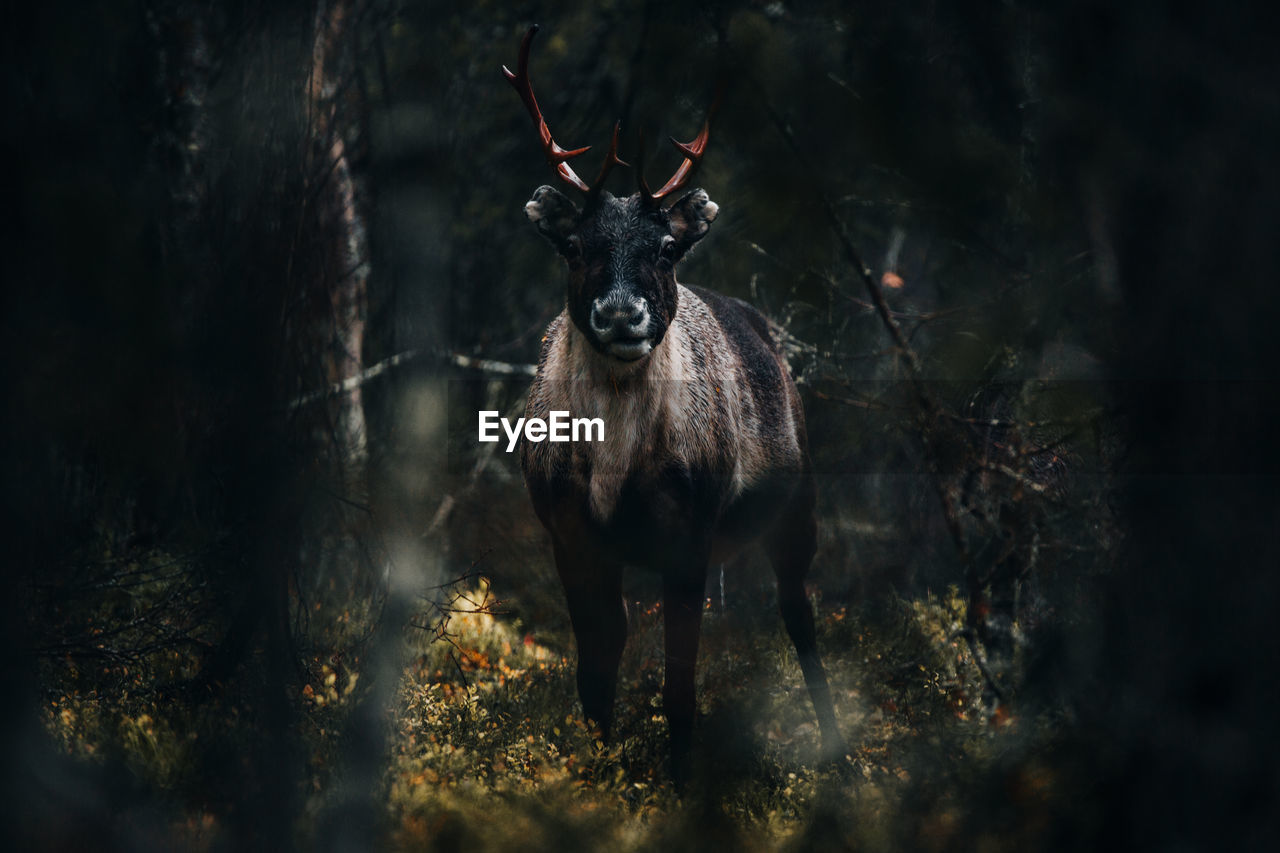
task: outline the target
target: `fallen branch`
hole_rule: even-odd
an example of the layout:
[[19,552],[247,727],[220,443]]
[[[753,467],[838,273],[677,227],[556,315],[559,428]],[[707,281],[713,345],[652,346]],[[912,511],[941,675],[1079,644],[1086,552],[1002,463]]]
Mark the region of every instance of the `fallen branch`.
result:
[[[326,388],[306,393],[295,398],[289,405],[290,412],[321,400],[333,398],[352,391],[395,367],[433,355],[419,350],[411,350],[389,357],[344,380],[332,384]],[[512,363],[468,356],[458,353],[449,353],[441,356],[443,361],[458,367],[504,376],[522,376],[535,377],[537,366],[530,364]]]
[[504,362],[490,359],[475,358],[455,353],[447,356],[447,360],[456,366],[468,369],[473,369],[493,374],[509,376],[527,376],[532,378],[536,375],[537,369],[535,365]]

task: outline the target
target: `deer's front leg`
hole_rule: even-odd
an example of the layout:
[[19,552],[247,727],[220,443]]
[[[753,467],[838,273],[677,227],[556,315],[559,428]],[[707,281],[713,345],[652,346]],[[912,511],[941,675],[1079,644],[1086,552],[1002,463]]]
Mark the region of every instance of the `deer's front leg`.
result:
[[664,572],[665,681],[664,686],[664,706],[669,726],[672,776],[678,788],[682,788],[689,779],[693,727],[696,714],[695,670],[698,650],[707,562],[700,559]]
[[627,633],[626,615],[621,589],[621,566],[598,556],[576,551],[556,540],[554,546],[556,564],[564,588],[570,617],[578,648],[577,683],[585,717],[596,725],[601,739],[608,742],[612,720],[618,668]]

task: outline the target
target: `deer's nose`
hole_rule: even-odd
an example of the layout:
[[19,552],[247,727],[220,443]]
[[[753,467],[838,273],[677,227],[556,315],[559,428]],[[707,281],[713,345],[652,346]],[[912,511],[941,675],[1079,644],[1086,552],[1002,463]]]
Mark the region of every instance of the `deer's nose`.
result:
[[645,302],[639,299],[633,300],[597,299],[593,303],[589,321],[598,338],[605,343],[618,339],[637,339],[647,336],[649,315]]

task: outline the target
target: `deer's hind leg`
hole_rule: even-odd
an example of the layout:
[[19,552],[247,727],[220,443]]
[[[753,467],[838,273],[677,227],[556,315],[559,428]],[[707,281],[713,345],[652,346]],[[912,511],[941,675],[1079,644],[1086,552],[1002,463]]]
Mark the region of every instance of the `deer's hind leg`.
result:
[[671,768],[673,779],[678,789],[684,788],[690,778],[693,732],[696,715],[696,665],[700,635],[706,572],[705,554],[699,554],[683,566],[664,572],[663,585],[665,651],[664,708],[669,727]]
[[822,738],[824,757],[837,758],[845,754],[846,746],[839,732],[829,685],[817,648],[814,616],[804,589],[804,582],[816,551],[817,531],[814,512],[815,487],[811,476],[806,475],[780,518],[764,539],[763,548],[771,562],[776,575],[780,610],[788,633],[795,647],[810,697],[816,713]]

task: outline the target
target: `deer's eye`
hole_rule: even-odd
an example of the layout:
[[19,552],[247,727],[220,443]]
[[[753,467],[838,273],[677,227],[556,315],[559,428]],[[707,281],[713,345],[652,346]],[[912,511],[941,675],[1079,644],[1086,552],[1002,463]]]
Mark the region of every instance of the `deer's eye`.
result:
[[658,248],[658,255],[659,259],[669,261],[674,257],[675,239],[672,235],[666,235],[660,240]]

